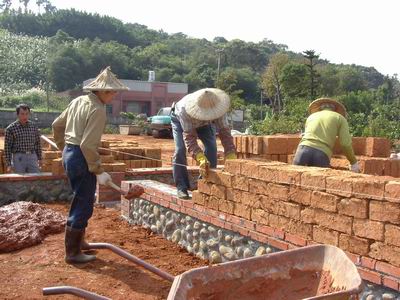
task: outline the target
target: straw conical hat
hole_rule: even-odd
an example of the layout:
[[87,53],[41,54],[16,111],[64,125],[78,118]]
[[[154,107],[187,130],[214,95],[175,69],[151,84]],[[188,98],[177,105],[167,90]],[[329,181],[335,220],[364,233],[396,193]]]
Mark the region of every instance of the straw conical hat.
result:
[[223,91],[219,89],[213,88],[206,88],[197,91],[193,93],[187,95],[181,100],[185,101],[185,109],[188,114],[193,118],[199,120],[208,121],[217,119],[223,116],[229,110],[230,106],[230,99],[228,95]]
[[110,66],[108,66],[90,83],[83,87],[83,91],[121,91],[128,90],[128,87],[121,83],[111,71],[111,70]]
[[346,109],[341,103],[335,100],[328,98],[320,98],[315,100],[310,104],[308,109],[310,114],[312,114],[321,110],[321,106],[324,104],[330,104],[334,106],[335,107],[334,111],[340,114],[345,117],[346,117],[347,114]]

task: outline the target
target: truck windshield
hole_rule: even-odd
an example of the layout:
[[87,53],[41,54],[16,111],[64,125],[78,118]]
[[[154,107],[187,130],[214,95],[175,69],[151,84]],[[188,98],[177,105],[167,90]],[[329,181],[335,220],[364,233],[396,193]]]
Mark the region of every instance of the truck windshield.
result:
[[166,108],[161,108],[158,113],[157,115],[160,116],[166,116],[170,115],[171,108],[169,107],[164,107]]

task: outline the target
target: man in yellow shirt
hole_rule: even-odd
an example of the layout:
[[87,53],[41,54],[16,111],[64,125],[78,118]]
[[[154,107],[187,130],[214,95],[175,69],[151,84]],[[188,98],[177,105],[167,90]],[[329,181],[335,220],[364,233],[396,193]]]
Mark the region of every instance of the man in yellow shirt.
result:
[[293,164],[298,165],[312,166],[330,168],[330,159],[333,153],[333,149],[336,141],[337,136],[343,151],[351,165],[350,169],[354,172],[360,172],[359,165],[354,154],[352,146],[352,138],[349,131],[349,127],[346,118],[346,109],[342,104],[332,99],[326,98],[321,98],[312,102],[309,107],[309,111],[310,115],[307,119],[305,126],[305,132],[296,152]]
[[88,247],[84,239],[85,229],[93,212],[94,198],[96,187],[96,180],[99,184],[106,185],[111,179],[110,175],[103,170],[98,149],[106,122],[106,115],[105,104],[109,104],[118,91],[128,90],[115,76],[109,66],[93,81],[82,89],[90,94],[74,99],[52,124],[55,142],[59,149],[63,151],[63,164],[74,194],[69,213],[65,234],[65,261],[70,264],[77,263],[85,263],[94,260],[96,256],[84,254],[81,250]]

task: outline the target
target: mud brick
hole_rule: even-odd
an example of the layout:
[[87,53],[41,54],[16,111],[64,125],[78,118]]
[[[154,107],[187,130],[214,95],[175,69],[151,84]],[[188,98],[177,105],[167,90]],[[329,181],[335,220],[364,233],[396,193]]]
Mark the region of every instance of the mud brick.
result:
[[101,162],[104,163],[110,163],[114,162],[114,157],[111,155],[101,155]]
[[151,158],[157,159],[161,159],[161,149],[153,148],[145,148],[144,151],[145,156]]
[[351,179],[344,177],[336,176],[332,176],[334,177],[327,177],[326,180],[326,192],[333,194],[340,195],[338,196],[351,197],[353,194],[353,182]]
[[220,171],[216,169],[209,169],[208,173],[207,171],[207,176],[205,176],[205,180],[210,183],[217,184],[221,184],[220,178],[218,174]]
[[58,158],[58,152],[56,151],[42,151],[42,159],[54,159]]
[[269,193],[270,197],[272,197],[278,199],[287,200],[289,195],[289,187],[277,184],[271,183],[268,184]]
[[225,162],[224,171],[236,175],[240,175],[241,173],[241,164],[245,162],[245,160],[237,159],[233,160],[228,160]]
[[400,226],[390,225],[392,224],[386,224],[385,227],[385,243],[388,244],[400,247]]
[[382,200],[384,196],[385,182],[386,181],[382,179],[378,179],[371,176],[366,177],[362,178],[354,178],[352,179],[353,185],[353,194],[358,198],[362,198]]
[[291,184],[300,185],[301,181],[301,176],[304,170],[304,168],[303,167],[293,166],[282,166],[280,172],[278,172],[278,183],[283,184]]
[[338,210],[339,214],[347,215],[349,216],[353,216],[357,218],[364,219],[368,217],[368,205],[369,205],[368,201],[364,199],[350,198],[346,198],[339,201],[338,206]]
[[234,213],[234,203],[230,201],[220,201],[219,204],[218,210],[225,213],[232,214]]
[[234,207],[234,215],[250,220],[251,218],[251,207],[249,206],[238,203],[236,203]]
[[301,138],[298,136],[294,136],[296,137],[288,137],[287,144],[287,153],[290,154],[294,154],[296,152],[298,145],[300,142]]
[[218,210],[219,202],[220,204],[221,199],[220,199],[216,197],[212,196],[207,198],[205,206],[208,208],[215,210]]
[[[242,201],[242,197],[243,191],[237,190],[232,190],[233,197],[232,197],[233,198],[228,200],[235,202],[236,203],[241,203]],[[229,196],[231,197],[231,195]]]
[[253,179],[249,179],[249,190],[253,193],[263,195],[267,195],[269,194],[268,183],[260,180]]
[[313,233],[312,237],[313,241],[317,242],[318,243],[327,244],[335,246],[339,246],[339,232],[332,230],[319,226],[313,226]]
[[382,284],[382,275],[377,272],[362,268],[358,268],[358,272],[359,272],[362,279],[366,280],[373,283],[380,285]]
[[386,183],[385,188],[384,199],[390,202],[393,202],[400,203],[400,181],[390,181]]
[[290,188],[288,198],[291,201],[305,205],[310,205],[311,203],[311,197],[312,191],[307,189],[305,189],[295,186],[290,186]]
[[287,137],[269,136],[264,136],[263,139],[263,147],[262,145],[263,150],[262,154],[287,154],[288,144],[288,139]]
[[277,201],[278,211],[277,213],[280,215],[287,217],[291,219],[300,220],[301,206],[293,203],[292,203],[281,201]]
[[249,180],[247,177],[239,175],[235,175],[232,179],[232,186],[236,189],[237,189],[245,191],[249,191]]
[[211,195],[216,197],[220,199],[226,199],[226,187],[225,187],[221,185],[213,184],[211,188]]
[[266,235],[259,233],[255,231],[250,231],[250,238],[254,240],[259,241],[259,242],[267,244],[268,242],[268,238],[270,238]]
[[385,222],[389,222],[393,224],[400,224],[400,203],[383,202],[379,201],[370,201],[369,212],[369,217],[371,220],[375,220]]
[[303,223],[295,220],[290,220],[288,224],[289,225],[286,225],[285,231],[298,236],[305,239],[312,239],[312,225]]
[[280,154],[278,158],[278,161],[286,163],[288,162],[288,155],[284,154]]
[[390,159],[384,159],[384,166],[383,175],[386,176],[392,176],[392,169],[391,171],[392,164],[392,160]]
[[294,159],[295,155],[294,154],[290,154],[288,155],[288,159],[287,163],[289,164],[293,164]]
[[382,176],[384,173],[384,161],[380,159],[374,158],[368,158],[360,160],[360,167],[361,173],[379,176]]
[[203,179],[199,179],[197,182],[197,189],[201,192],[208,195],[211,195],[211,190],[212,184],[207,182]]
[[256,208],[252,208],[251,216],[251,220],[257,223],[257,224],[268,225],[269,214],[264,210],[262,209]]
[[391,160],[391,176],[396,177],[400,177],[400,160]]
[[312,171],[310,172],[303,172],[301,175],[301,186],[305,188],[309,188],[315,190],[319,190],[324,191],[326,188],[326,175],[320,172]]
[[384,223],[380,222],[363,219],[360,219],[354,218],[353,223],[353,231],[356,236],[362,237],[375,240],[382,241],[384,240]]
[[201,205],[205,205],[206,203],[205,199],[204,194],[203,194],[198,191],[193,191],[192,194],[192,199],[195,204]]
[[400,247],[393,246],[384,244],[380,242],[376,242],[370,245],[370,249],[369,256],[378,260],[383,260],[397,267],[400,267]]
[[389,157],[390,155],[391,145],[390,140],[386,139],[387,138],[368,137],[366,140],[366,151],[365,155],[367,156],[374,157]]
[[259,198],[261,208],[271,213],[277,214],[278,209],[278,205],[276,200],[271,198],[268,196],[261,195]]
[[241,136],[238,136],[234,139],[236,139],[236,151],[241,153],[242,151],[241,152],[242,146],[242,140]]
[[263,165],[259,162],[255,162],[249,161],[241,165],[241,175],[251,178],[259,178],[259,169],[260,165]]
[[311,197],[311,201],[310,203],[311,207],[319,208],[330,212],[336,212],[337,210],[337,206],[339,202],[340,198],[334,195],[327,193],[323,192],[313,191]]
[[279,161],[279,155],[277,154],[271,154],[271,160],[274,161]]
[[252,136],[253,142],[253,149],[252,153],[255,154],[262,154],[263,144],[263,138],[258,136],[254,136],[253,138]]
[[113,163],[112,166],[112,171],[115,172],[124,172],[126,169],[126,164],[122,163]]
[[248,143],[248,137],[246,136],[241,136],[241,146],[240,150],[241,148],[240,152],[245,153],[247,153]]
[[301,215],[300,218],[302,223],[311,224],[316,224],[316,210],[311,208],[306,208],[301,211]]
[[255,194],[243,191],[241,194],[241,204],[247,205],[253,208],[259,208],[261,207],[260,196]]
[[288,250],[289,248],[289,243],[280,240],[275,238],[269,237],[268,240],[268,244],[272,245],[271,246],[281,250]]
[[349,234],[353,233],[352,232],[352,218],[347,216],[339,215],[335,213],[332,213],[317,209],[315,214],[315,219],[316,223],[322,226],[341,232]]
[[349,252],[361,255],[367,255],[369,252],[369,244],[368,240],[348,235],[344,234],[340,234],[339,241],[339,246],[342,250],[349,251]]
[[400,268],[396,267],[384,262],[378,261],[377,260],[375,269],[380,272],[387,274],[388,274],[395,277],[400,278]]
[[364,137],[353,137],[352,140],[352,145],[355,155],[362,155],[362,156],[366,155],[366,138]]
[[280,229],[286,231],[287,231],[287,228],[290,222],[290,219],[279,215],[271,214],[269,216],[269,225],[274,228]]
[[244,151],[248,154],[252,154],[253,152],[253,136],[247,136],[247,138],[246,151]]
[[259,179],[268,182],[279,182],[279,172],[281,172],[281,170],[279,166],[273,165],[261,165],[259,168]]
[[105,172],[112,172],[113,170],[113,164],[109,163],[103,163],[102,166]]
[[234,190],[231,188],[226,188],[226,199],[230,201],[234,201]]
[[218,171],[217,176],[219,179],[219,184],[220,184],[226,187],[232,187],[232,180],[234,176],[229,173],[225,172],[219,172]]

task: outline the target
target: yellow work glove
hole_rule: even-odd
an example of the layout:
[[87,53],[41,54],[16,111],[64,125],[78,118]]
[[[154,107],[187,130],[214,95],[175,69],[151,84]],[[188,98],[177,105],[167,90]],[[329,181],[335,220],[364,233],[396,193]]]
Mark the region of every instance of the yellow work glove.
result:
[[196,160],[199,164],[199,168],[200,174],[202,177],[206,177],[209,167],[209,162],[207,159],[207,158],[204,153],[200,152],[196,154]]
[[233,159],[237,159],[237,156],[235,152],[231,152],[231,153],[226,154],[225,158],[226,160]]

